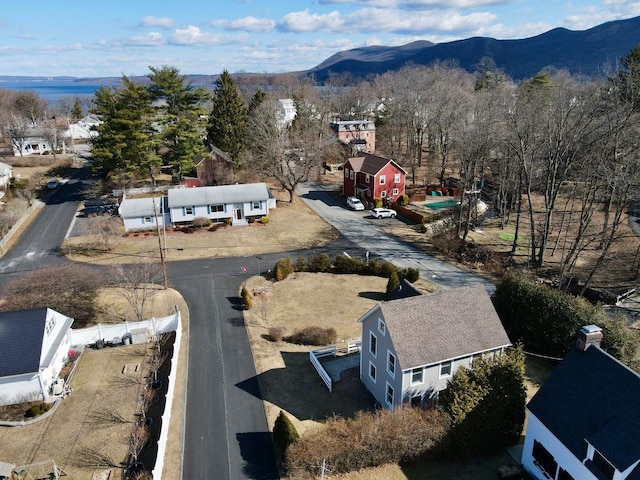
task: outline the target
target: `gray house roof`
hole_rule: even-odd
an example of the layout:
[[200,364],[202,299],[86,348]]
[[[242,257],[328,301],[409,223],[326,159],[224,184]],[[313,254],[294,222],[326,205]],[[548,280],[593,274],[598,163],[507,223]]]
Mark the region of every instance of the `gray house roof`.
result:
[[[595,447],[604,457],[620,471],[624,471],[640,459],[640,410],[637,405],[640,394],[640,375],[627,367],[593,344],[583,352],[574,347],[528,403],[528,408],[580,461],[586,457],[587,447],[585,440]],[[640,480],[640,465],[626,479]]]
[[[0,377],[10,376],[38,372],[41,362],[41,354],[48,308],[38,308],[26,310],[5,312],[0,313],[0,350],[2,357],[0,364]],[[68,319],[68,328],[71,324],[72,319]]]
[[404,370],[512,345],[484,287],[478,285],[440,291],[430,294],[383,302],[377,306],[380,310],[395,348],[400,366]]
[[168,195],[170,208],[203,205],[213,205],[237,203],[241,203],[255,201],[267,201],[269,198],[269,191],[266,183],[254,183],[250,184],[240,184],[194,188],[178,189],[169,190]]
[[[154,216],[157,211],[158,215],[161,211],[161,202],[164,202],[163,211],[168,212],[167,203],[167,197],[148,197],[146,198],[124,198],[118,210],[121,217],[126,218],[148,216]],[[154,200],[156,209],[154,212]]]

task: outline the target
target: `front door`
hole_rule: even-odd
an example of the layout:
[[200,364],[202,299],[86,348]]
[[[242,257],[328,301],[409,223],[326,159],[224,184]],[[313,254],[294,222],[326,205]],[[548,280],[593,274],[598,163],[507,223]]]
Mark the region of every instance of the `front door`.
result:
[[242,218],[242,209],[238,208],[236,210],[236,218],[237,220],[241,220]]

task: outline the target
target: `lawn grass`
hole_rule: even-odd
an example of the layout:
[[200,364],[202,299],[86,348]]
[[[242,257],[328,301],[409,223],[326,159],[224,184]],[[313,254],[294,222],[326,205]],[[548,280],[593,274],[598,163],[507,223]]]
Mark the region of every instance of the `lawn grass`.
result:
[[[515,238],[515,234],[507,232],[502,232],[499,234],[499,238],[506,241],[512,242]],[[517,241],[520,242],[523,240],[521,235],[520,237],[520,234]]]

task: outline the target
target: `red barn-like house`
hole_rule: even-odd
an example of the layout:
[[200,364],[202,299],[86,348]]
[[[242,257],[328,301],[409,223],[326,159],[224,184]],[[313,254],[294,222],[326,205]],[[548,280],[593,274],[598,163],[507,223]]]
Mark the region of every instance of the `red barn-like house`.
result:
[[405,193],[405,183],[406,171],[393,160],[373,154],[363,153],[356,157],[348,159],[344,166],[343,193],[347,196],[355,196],[370,202],[375,198],[380,198],[387,202],[393,201]]

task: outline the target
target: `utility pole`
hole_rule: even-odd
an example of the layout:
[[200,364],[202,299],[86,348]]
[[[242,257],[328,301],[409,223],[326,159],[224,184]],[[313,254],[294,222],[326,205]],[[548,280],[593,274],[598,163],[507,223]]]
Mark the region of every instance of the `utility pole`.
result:
[[[163,248],[160,228],[158,220],[158,213],[156,208],[155,197],[152,197],[153,207],[158,238],[160,256],[163,278],[164,290],[168,289],[168,282],[165,261]],[[163,202],[163,198],[161,196],[160,201]],[[163,225],[164,223],[164,216],[163,218]]]

